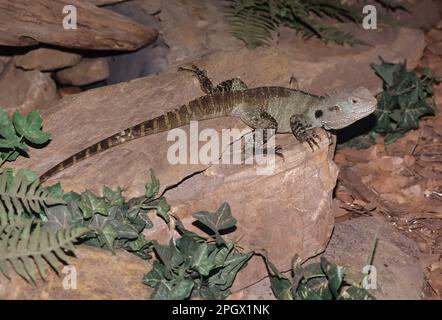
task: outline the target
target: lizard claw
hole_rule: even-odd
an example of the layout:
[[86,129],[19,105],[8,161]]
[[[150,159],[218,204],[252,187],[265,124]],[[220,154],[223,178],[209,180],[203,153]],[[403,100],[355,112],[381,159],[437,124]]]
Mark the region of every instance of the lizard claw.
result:
[[319,149],[320,147],[317,140],[320,140],[320,138],[315,131],[313,131],[309,133],[305,139],[305,143],[306,141],[313,152],[315,151],[315,147],[317,147]]
[[284,156],[282,152],[283,148],[279,145],[278,144],[275,148],[275,155],[276,155],[281,158],[282,158],[283,161],[285,161],[285,160]]

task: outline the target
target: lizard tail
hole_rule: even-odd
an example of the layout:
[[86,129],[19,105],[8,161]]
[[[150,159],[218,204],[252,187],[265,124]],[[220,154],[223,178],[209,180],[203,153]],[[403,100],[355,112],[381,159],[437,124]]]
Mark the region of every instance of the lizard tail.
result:
[[191,101],[174,110],[165,113],[161,115],[138,124],[122,131],[102,140],[86,148],[57,164],[40,176],[40,183],[44,182],[56,174],[88,158],[129,141],[137,139],[145,136],[162,132],[189,124],[193,120],[197,121],[212,118],[229,115],[230,110],[223,103],[219,103],[220,98],[224,101],[225,95],[216,99],[216,97],[204,96]]

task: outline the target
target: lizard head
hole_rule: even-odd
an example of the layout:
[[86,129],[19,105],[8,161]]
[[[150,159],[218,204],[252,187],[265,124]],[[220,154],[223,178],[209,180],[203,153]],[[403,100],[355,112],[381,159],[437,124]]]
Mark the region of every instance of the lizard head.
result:
[[376,110],[377,99],[364,87],[360,87],[356,89],[340,91],[325,97],[323,106],[317,110],[315,110],[314,116],[321,124],[326,129],[341,129],[367,116]]

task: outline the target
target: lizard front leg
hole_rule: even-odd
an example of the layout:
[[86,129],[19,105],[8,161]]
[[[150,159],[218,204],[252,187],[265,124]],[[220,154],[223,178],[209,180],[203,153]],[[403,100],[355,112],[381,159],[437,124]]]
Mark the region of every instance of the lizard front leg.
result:
[[200,69],[196,65],[192,65],[191,68],[178,67],[178,71],[189,71],[193,73],[197,76],[201,88],[204,93],[208,94],[212,94],[222,92],[231,91],[235,91],[248,89],[247,85],[240,79],[238,78],[231,79],[220,82],[218,85],[214,86],[211,80],[208,78],[206,70]]
[[290,119],[290,126],[293,133],[297,140],[302,143],[307,142],[313,152],[314,150],[314,146],[319,147],[317,140],[319,139],[319,136],[314,132],[314,128],[310,125],[308,119],[303,115],[293,115]]

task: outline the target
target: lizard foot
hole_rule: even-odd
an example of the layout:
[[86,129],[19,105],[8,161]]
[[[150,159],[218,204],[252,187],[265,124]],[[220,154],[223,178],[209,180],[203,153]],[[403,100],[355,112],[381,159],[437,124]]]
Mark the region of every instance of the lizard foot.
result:
[[320,140],[320,138],[315,131],[311,131],[307,133],[307,136],[304,142],[307,142],[309,146],[313,152],[315,151],[315,147],[317,147],[319,150],[320,147],[318,143],[318,140]]
[[315,131],[313,127],[310,126],[307,119],[302,115],[293,115],[290,119],[290,123],[291,129],[294,135],[298,141],[302,143],[307,142],[313,152],[316,145],[319,150],[319,145],[317,141],[321,139],[320,138]]
[[314,150],[315,152],[315,147],[320,148],[318,142],[320,138],[317,133],[313,130],[305,130],[307,131],[302,131],[298,132],[296,136],[297,140],[301,142],[302,143],[307,143],[313,152]]

